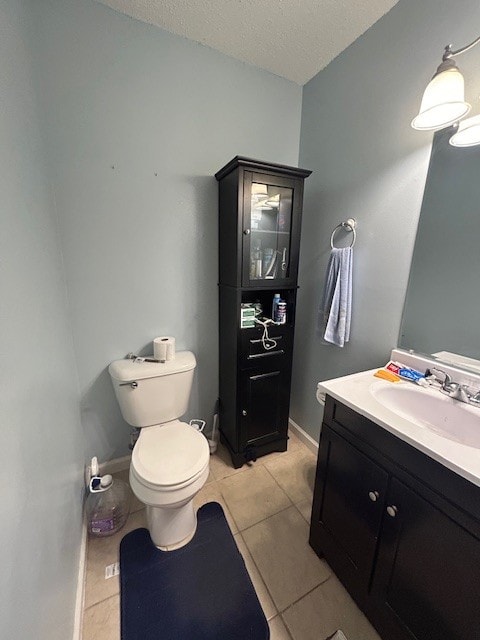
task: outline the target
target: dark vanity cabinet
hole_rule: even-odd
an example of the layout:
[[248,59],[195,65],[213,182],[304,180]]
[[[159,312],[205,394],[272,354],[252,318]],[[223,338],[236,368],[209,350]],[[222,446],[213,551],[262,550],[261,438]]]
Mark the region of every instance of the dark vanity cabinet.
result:
[[309,542],[318,554],[324,556],[347,589],[375,626],[384,640],[469,640],[480,637],[480,488],[474,485],[341,403],[327,396],[319,453]]
[[[266,163],[237,156],[216,174],[219,185],[219,304],[220,396],[219,409],[221,438],[231,454],[233,465],[238,468],[246,462],[271,452],[286,451],[299,251],[304,179],[312,172],[292,167]],[[276,292],[286,304],[286,323],[268,325],[269,342],[263,337],[264,328],[253,319],[245,321],[242,329],[241,312],[250,305],[260,320],[272,319],[272,303]]]

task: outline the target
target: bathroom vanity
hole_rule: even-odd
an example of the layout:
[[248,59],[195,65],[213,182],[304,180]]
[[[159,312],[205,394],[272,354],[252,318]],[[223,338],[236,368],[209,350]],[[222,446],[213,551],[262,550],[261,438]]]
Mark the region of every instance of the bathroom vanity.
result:
[[[375,394],[379,389],[411,384],[380,381],[373,377],[373,372],[365,372],[323,383],[321,391],[327,395],[319,450],[309,542],[318,555],[323,555],[349,592],[385,640],[470,640],[480,637],[480,449],[446,438],[395,413],[380,403]],[[480,426],[480,409],[467,409],[477,411]]]

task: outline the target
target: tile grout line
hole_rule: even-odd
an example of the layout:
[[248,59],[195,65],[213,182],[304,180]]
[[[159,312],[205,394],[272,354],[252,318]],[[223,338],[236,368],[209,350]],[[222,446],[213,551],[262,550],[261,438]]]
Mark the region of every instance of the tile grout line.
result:
[[297,505],[300,503],[294,503],[294,507],[295,506],[297,510],[305,521],[309,527],[310,528],[311,523],[307,520],[301,512]]
[[[111,580],[118,578],[119,585],[119,589],[114,593],[101,598],[97,601],[85,606],[86,599],[85,598],[83,610],[82,612],[84,617],[85,612],[98,604],[107,600],[120,594],[120,580],[119,576],[112,576]],[[94,538],[93,540],[87,535],[87,559],[86,566],[88,569],[88,552],[90,544],[95,540],[109,540],[109,537],[99,538]],[[130,513],[124,527],[118,531],[120,532],[124,528],[125,528],[130,518],[144,510],[145,506],[135,511]],[[87,594],[88,576],[88,571],[86,572],[85,589],[85,594]],[[102,563],[101,568],[103,572],[105,568],[105,561],[103,558],[104,554],[102,551]],[[115,562],[120,561],[119,552],[119,547]],[[124,535],[128,535],[125,532]],[[102,581],[105,582],[105,579]],[[130,530],[133,531],[134,529]],[[119,544],[120,547],[120,541]]]
[[[227,507],[230,516],[233,522],[234,523],[238,533],[240,533],[240,529],[238,524],[226,499],[221,490],[220,486],[218,486],[218,489],[223,501],[224,501]],[[235,535],[230,529],[232,536]]]
[[84,608],[84,614],[91,609],[111,599],[116,597],[120,598],[120,589],[119,591],[104,598],[93,604],[89,605],[89,606]]
[[239,532],[243,542],[252,560],[253,564],[258,572],[261,578],[267,592],[277,613],[275,617],[281,614],[274,600],[271,592],[266,583],[261,571],[256,562],[241,532]]
[[300,597],[291,603],[286,607],[280,611],[279,610],[279,614],[283,616],[284,612],[285,613],[292,607],[309,595],[319,587],[323,585],[327,582],[329,581],[332,576],[332,572],[331,574],[317,584]]
[[281,486],[273,474],[269,471],[268,467],[264,466],[264,467],[276,484],[280,489],[287,497],[290,500],[291,504],[290,506],[295,506],[295,504],[292,499],[286,491]]
[[247,526],[247,527],[238,530],[239,533],[242,533],[260,524],[273,517],[278,515],[283,512],[289,509],[293,506],[296,506],[292,504],[288,505],[288,506],[284,507],[278,511],[267,516],[259,521]]
[[[228,475],[221,478],[217,478],[214,471],[211,468],[215,480],[218,481],[244,472],[250,468],[254,468],[255,463],[245,463],[238,469],[234,469],[234,472]],[[296,434],[293,434],[295,439],[297,440],[301,448],[305,449],[305,453],[313,454],[309,449]],[[259,465],[264,466],[268,461],[268,453],[266,456],[262,456],[256,461]],[[286,449],[288,450],[284,452],[271,452],[277,454],[282,454],[286,456],[293,454],[297,452]],[[222,458],[218,455],[216,457],[223,462]],[[228,455],[228,450],[224,448]],[[212,459],[213,457],[217,454],[212,454]]]
[[[211,486],[215,484],[226,507],[228,511],[230,517],[239,534],[240,530],[238,524],[234,517],[231,509],[226,499],[222,492],[220,485],[221,480],[214,480],[210,482],[209,481],[208,486]],[[196,508],[197,512],[203,505],[208,503],[203,503],[201,506]],[[207,484],[196,494],[199,495],[203,489]],[[226,519],[224,507],[220,504],[224,513]],[[230,526],[229,524],[230,532],[231,530]],[[232,535],[236,535],[233,533],[232,531]],[[224,480],[225,478],[221,479]],[[227,522],[228,525],[228,519]]]
[[[270,598],[276,612],[276,614],[272,619],[279,615],[285,627],[286,626],[281,617],[281,614],[275,602],[272,594],[266,583],[263,575],[254,558],[249,548],[243,535],[243,532],[265,521],[269,518],[291,508],[292,505],[295,506],[290,497],[283,489],[269,471],[265,464],[261,463],[262,466],[280,489],[287,497],[291,504],[277,512],[266,517],[244,529],[240,529],[232,514],[230,507],[229,510],[234,520],[238,530],[238,534],[242,540],[245,547],[257,572],[261,579],[266,591]],[[227,505],[228,507],[228,503],[224,495],[220,486],[219,485],[219,490],[222,497]],[[287,628],[287,632],[290,634]]]
[[252,524],[239,531],[239,533],[242,533],[268,520],[273,517],[278,515],[289,509],[293,506],[296,506],[292,504],[289,505],[285,507],[284,507],[278,511],[269,515],[255,523]]
[[[239,535],[240,535],[259,574],[273,603],[278,615],[281,616],[285,626],[287,626],[282,614],[286,612],[290,608],[308,595],[320,586],[326,583],[331,578],[332,574],[328,575],[325,579],[320,581],[308,591],[281,610],[277,605],[269,588],[265,581],[264,577],[253,556],[243,535],[243,532],[239,531]],[[275,514],[269,516],[258,523],[264,522],[272,517],[277,515],[291,508],[292,505]],[[253,525],[247,529],[249,529],[257,525]]]
[[[305,519],[303,515],[300,511],[297,506],[300,502],[306,501],[306,500],[310,498],[305,498],[297,502],[294,501],[287,492],[279,483],[276,478],[268,468],[264,465],[266,469],[279,487],[287,496],[291,502],[297,509],[297,510],[305,521],[306,521],[308,526],[310,527],[311,523]],[[305,447],[305,448],[310,455],[310,453],[307,447]],[[312,492],[312,503],[313,501],[313,490]],[[294,453],[296,452],[291,452]]]
[[[277,512],[268,516],[244,529],[240,529],[236,521],[235,522],[240,536],[244,545],[247,550],[252,562],[258,573],[277,613],[276,615],[280,615],[280,612],[266,583],[264,577],[253,556],[247,544],[243,535],[243,532],[265,521],[269,518],[291,508],[291,506],[295,506],[288,495],[280,486],[276,480],[264,465],[262,464],[263,468],[267,471],[268,475],[272,478],[276,484],[287,497],[291,504]],[[228,503],[220,487],[219,489],[221,494],[228,506]],[[229,509],[231,513],[230,506]]]
[[[264,465],[261,465],[266,471],[270,477],[274,480],[275,484],[279,487],[281,491],[287,498],[291,504],[268,516],[242,529],[238,525],[237,521],[233,517],[233,513],[232,516],[239,532],[244,531],[278,513],[280,513],[286,509],[291,507],[294,504],[291,499],[288,495],[278,483],[272,475]],[[223,498],[229,509],[230,513],[232,513],[231,507],[229,506],[228,501],[224,495],[222,491],[221,487],[219,487],[220,492]],[[222,481],[231,477],[233,476],[228,476],[227,478],[223,478]]]
[[291,640],[295,640],[288,626],[281,613],[278,613],[278,615],[283,624],[283,625],[286,630],[288,635]]

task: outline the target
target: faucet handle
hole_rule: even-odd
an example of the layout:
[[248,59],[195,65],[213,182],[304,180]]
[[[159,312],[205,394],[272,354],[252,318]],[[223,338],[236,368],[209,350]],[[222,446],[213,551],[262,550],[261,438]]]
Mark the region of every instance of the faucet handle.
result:
[[450,375],[444,371],[440,369],[431,367],[429,370],[431,376],[432,375],[436,380],[442,384],[442,388],[447,390],[452,388],[452,379]]
[[476,405],[480,405],[480,390],[475,393],[475,394],[470,396],[469,402],[472,404]]

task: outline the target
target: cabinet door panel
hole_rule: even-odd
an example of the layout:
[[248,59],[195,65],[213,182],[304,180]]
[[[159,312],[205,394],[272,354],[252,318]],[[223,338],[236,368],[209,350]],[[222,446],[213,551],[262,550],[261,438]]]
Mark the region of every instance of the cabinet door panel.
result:
[[255,286],[268,284],[272,286],[287,286],[296,283],[301,219],[301,204],[303,193],[303,181],[285,177],[246,171],[243,184],[244,193],[243,214],[243,253],[242,282],[243,286]]
[[478,599],[478,592],[480,585],[480,541],[427,500],[397,480],[393,478],[387,501],[391,516],[385,511],[377,565],[371,590],[386,629],[398,628],[398,637],[420,640],[469,640],[480,637],[480,609]]
[[255,370],[242,372],[242,390],[240,395],[243,400],[241,404],[244,440],[243,445],[261,444],[265,441],[280,437],[286,437],[286,432],[288,416],[288,381],[285,389],[286,379],[285,372],[280,369],[263,371]]
[[345,440],[339,437],[324,425],[321,440],[317,481],[315,492],[311,537],[312,545],[315,549],[315,537],[319,540],[318,544],[340,579],[351,589],[352,595],[360,600],[366,596],[371,575],[386,494],[388,479],[388,474],[368,457]]
[[[375,550],[377,537],[382,515],[382,506],[387,484],[387,474],[370,459],[344,440],[331,438],[329,462],[322,508],[320,516],[324,525],[335,537],[337,541],[349,556],[356,567],[362,572],[369,575]],[[375,502],[369,498],[370,491],[377,498]]]

